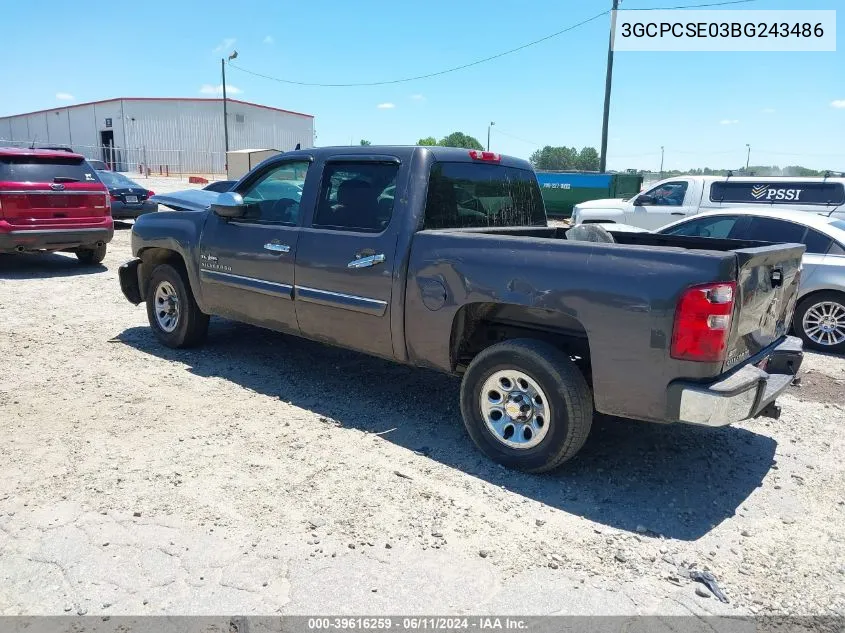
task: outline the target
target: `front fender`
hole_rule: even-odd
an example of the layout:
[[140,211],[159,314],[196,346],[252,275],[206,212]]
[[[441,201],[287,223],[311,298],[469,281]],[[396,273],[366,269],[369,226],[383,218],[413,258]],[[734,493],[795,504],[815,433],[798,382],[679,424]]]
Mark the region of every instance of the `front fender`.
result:
[[[167,253],[172,253],[180,258],[186,271],[191,289],[200,308],[203,309],[205,304],[203,300],[198,268],[200,244],[206,213],[172,211],[143,215],[137,220],[132,229],[131,241],[133,255],[143,260],[146,265],[169,260]],[[142,276],[147,277],[152,270],[142,270]]]

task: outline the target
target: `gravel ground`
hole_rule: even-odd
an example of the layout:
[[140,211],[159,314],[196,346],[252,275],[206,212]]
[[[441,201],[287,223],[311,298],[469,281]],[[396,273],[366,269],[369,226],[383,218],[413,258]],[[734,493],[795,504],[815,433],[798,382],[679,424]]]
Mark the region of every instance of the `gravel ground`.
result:
[[[0,614],[311,614],[315,613],[678,614],[692,613],[845,615],[845,364],[845,359],[808,354],[802,384],[785,395],[781,420],[756,420],[719,430],[660,426],[600,417],[582,454],[557,473],[541,476],[517,474],[493,465],[475,451],[459,420],[457,380],[238,324],[213,319],[208,344],[199,350],[174,351],[157,344],[147,326],[144,308],[129,305],[118,290],[117,267],[129,257],[129,231],[118,231],[103,266],[84,269],[69,255],[0,257],[0,418]],[[730,602],[724,605],[685,571],[710,569]],[[150,179],[147,185],[162,192],[173,182]]]

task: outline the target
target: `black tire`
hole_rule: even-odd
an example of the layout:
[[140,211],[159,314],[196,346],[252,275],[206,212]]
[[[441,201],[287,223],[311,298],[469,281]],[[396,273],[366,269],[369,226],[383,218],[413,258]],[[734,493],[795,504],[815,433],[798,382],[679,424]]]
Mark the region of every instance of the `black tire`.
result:
[[[184,274],[169,264],[161,264],[154,269],[147,284],[146,301],[148,318],[151,328],[159,340],[167,346],[173,348],[184,348],[198,345],[204,341],[207,335],[209,320],[209,316],[200,310]],[[157,304],[156,296],[160,286],[167,289],[166,283],[175,293],[178,310],[173,329],[168,331],[159,321],[156,312],[164,313]]]
[[[535,473],[553,470],[574,456],[582,447],[590,431],[593,415],[592,395],[583,374],[565,353],[546,343],[531,339],[515,339],[488,347],[474,358],[464,375],[461,387],[461,407],[464,424],[470,436],[480,450],[493,460],[507,467]],[[481,409],[482,390],[486,381],[496,373],[504,370],[515,370],[524,374],[539,385],[549,401],[552,414],[550,419],[545,421],[545,435],[536,446],[528,448],[513,448],[502,442],[488,426]]]
[[105,244],[99,246],[95,246],[92,248],[78,248],[75,253],[81,264],[90,265],[100,264],[105,258],[107,251],[107,245]]
[[[801,300],[797,305],[793,319],[793,328],[796,334],[803,340],[806,347],[820,351],[832,353],[845,353],[845,341],[835,344],[823,344],[813,339],[805,329],[804,320],[806,314],[817,305],[824,303],[832,303],[838,305],[843,314],[845,314],[845,293],[833,291],[826,291],[813,294]],[[839,323],[845,322],[845,317],[839,317]]]

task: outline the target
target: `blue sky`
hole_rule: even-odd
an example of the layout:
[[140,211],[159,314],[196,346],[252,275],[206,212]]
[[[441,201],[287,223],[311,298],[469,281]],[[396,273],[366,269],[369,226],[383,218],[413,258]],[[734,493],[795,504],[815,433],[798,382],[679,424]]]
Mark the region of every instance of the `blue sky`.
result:
[[[515,2],[480,0],[370,0],[309,2],[278,0],[219,4],[146,0],[142,3],[90,1],[80,5],[59,0],[43,0],[37,9],[50,20],[38,20],[37,35],[33,35],[33,3],[6,3],[3,23],[22,27],[4,30],[5,59],[0,87],[0,115],[120,96],[210,96],[220,85],[220,57],[237,48],[236,64],[258,73],[304,81],[331,83],[386,80],[438,71],[500,52],[559,30],[608,8],[611,0],[522,0]],[[751,163],[845,169],[845,51],[842,0],[757,0],[738,9],[839,9],[836,53],[616,53],[608,155],[608,168],[659,168],[661,144],[666,147],[665,168],[744,166],[747,142],[752,146]],[[603,17],[573,31],[517,53],[469,69],[426,80],[376,87],[322,88],[285,85],[229,69],[227,79],[237,98],[316,115],[317,145],[344,144],[364,138],[376,143],[410,144],[425,136],[441,137],[458,129],[486,142],[487,124],[493,120],[492,149],[526,158],[538,145],[599,146],[609,17]],[[623,10],[693,4],[702,0],[623,0]]]

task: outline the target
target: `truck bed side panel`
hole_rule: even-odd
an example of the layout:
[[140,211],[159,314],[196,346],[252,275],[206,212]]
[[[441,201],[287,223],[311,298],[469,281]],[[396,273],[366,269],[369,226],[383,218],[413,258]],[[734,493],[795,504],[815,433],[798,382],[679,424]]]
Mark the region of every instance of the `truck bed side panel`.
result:
[[[721,363],[694,363],[670,359],[669,352],[676,302],[682,290],[692,284],[733,279],[736,273],[735,254],[568,241],[464,232],[424,231],[417,234],[412,245],[406,297],[406,336],[410,362],[449,371],[454,369],[449,337],[457,311],[472,303],[494,302],[544,310],[550,322],[576,319],[586,333],[590,350],[596,409],[604,413],[657,421],[665,419],[666,385],[680,376],[700,380],[720,374]],[[439,287],[445,288],[442,306],[432,299]]]

